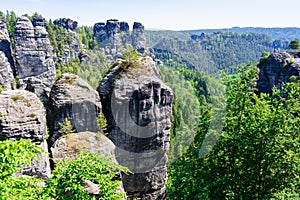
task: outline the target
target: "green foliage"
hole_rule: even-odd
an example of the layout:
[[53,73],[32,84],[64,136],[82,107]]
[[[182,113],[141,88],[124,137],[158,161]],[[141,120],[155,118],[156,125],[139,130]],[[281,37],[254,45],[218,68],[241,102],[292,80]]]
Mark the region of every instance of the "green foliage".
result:
[[[121,184],[121,181],[117,180],[113,180],[122,172],[128,172],[127,168],[112,163],[110,159],[96,153],[81,152],[75,160],[68,159],[61,161],[57,164],[55,169],[52,173],[52,177],[47,180],[45,189],[42,194],[43,199],[47,197],[51,197],[53,199],[72,199],[76,200],[89,199],[118,200],[126,197],[125,193],[117,191]],[[87,180],[98,184],[100,191],[99,195],[95,196],[90,196],[87,192],[85,185]]]
[[95,37],[94,38],[93,27],[89,26],[81,26],[76,29],[76,32],[79,38],[80,42],[82,46],[82,48],[89,49],[87,50],[92,50],[96,49],[98,44]]
[[0,199],[3,200],[9,199],[14,200],[24,199],[33,200],[37,199],[39,192],[43,189],[39,182],[42,181],[37,178],[24,175],[20,176],[17,176],[16,173],[21,171],[21,166],[30,165],[32,159],[37,158],[38,154],[43,152],[38,146],[30,141],[31,140],[22,139],[17,141],[15,140],[6,140],[0,142]]
[[99,113],[97,120],[98,126],[99,127],[103,130],[104,133],[107,133],[107,125],[108,127],[107,121],[103,113],[101,113],[103,112]]
[[239,73],[234,76],[229,76],[225,75],[224,80],[227,86],[226,94],[227,98],[227,111],[223,130],[217,143],[209,154],[203,158],[199,157],[199,151],[209,127],[209,117],[202,116],[199,126],[197,134],[193,143],[187,153],[179,159],[168,166],[169,179],[168,180],[168,191],[170,199],[291,199],[295,199],[299,198],[300,188],[300,136],[299,132],[300,128],[300,121],[299,117],[300,111],[300,90],[299,83],[290,83],[285,85],[282,91],[274,89],[272,95],[261,94],[261,96],[256,95],[252,87],[257,75],[256,67],[247,66],[239,70]]
[[0,94],[3,90],[4,92],[4,89],[2,85],[0,85]]
[[269,58],[270,54],[270,52],[263,51],[261,55],[261,57],[259,63],[262,64]]
[[298,40],[292,40],[289,45],[289,48],[292,49],[300,49],[300,45]]
[[66,135],[72,133],[74,133],[74,131],[71,121],[67,118],[65,118],[63,122],[58,122],[60,129],[57,131],[62,135]]
[[56,55],[60,58],[61,58],[64,52],[64,47],[65,45],[69,45],[72,43],[73,39],[72,35],[66,30],[66,29],[54,24],[50,18],[49,22],[46,23],[46,29],[48,33],[48,37]]
[[9,35],[9,37],[11,41],[13,47],[15,47],[14,36],[14,31],[17,20],[17,14],[16,16],[15,12],[11,11],[6,11],[5,19]]
[[[152,31],[147,31],[147,39],[154,37],[157,38],[156,42],[151,43],[157,58],[163,61],[164,64],[171,67],[184,67],[190,69],[195,69],[198,71],[207,72],[211,74],[216,73],[220,70],[224,70],[228,72],[235,72],[235,68],[232,66],[242,65],[246,65],[249,61],[256,64],[260,58],[260,52],[267,51],[265,52],[270,52],[274,50],[274,41],[269,35],[250,33],[224,33],[216,32],[211,34],[207,34],[203,39],[196,41],[183,37],[178,37],[174,33],[174,37],[165,36],[166,32],[153,32],[154,36],[152,36]],[[158,37],[159,33],[161,37]]]
[[57,74],[56,75],[58,79],[62,74],[66,73],[77,74],[78,74],[80,70],[80,61],[78,57],[74,59],[73,59],[66,64],[65,64],[62,62],[57,62],[56,65],[56,72]]
[[105,54],[97,51],[98,50],[88,51],[89,58],[87,62],[81,63],[81,67],[78,73],[79,76],[86,81],[95,89],[99,86],[99,82],[103,79],[102,78],[109,68],[109,66],[107,62],[106,61],[106,56],[104,55]]
[[130,67],[135,68],[141,65],[140,64],[139,58],[140,56],[139,52],[130,45],[125,45],[125,46],[122,53],[123,53],[121,67],[123,70],[127,70]]

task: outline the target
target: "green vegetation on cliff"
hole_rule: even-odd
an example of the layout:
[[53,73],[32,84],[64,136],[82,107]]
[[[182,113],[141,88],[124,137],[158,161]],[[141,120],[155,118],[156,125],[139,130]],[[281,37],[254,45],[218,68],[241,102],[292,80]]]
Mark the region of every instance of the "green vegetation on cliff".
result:
[[227,87],[226,92],[226,99],[227,106],[224,126],[216,144],[211,150],[207,156],[201,157],[201,146],[209,130],[210,117],[201,116],[197,133],[193,142],[189,149],[180,158],[169,164],[168,194],[170,199],[299,199],[300,187],[300,173],[299,169],[300,163],[300,137],[299,132],[300,128],[299,117],[300,87],[299,83],[290,83],[285,85],[283,90],[274,90],[272,95],[263,94],[259,97],[253,91],[252,86],[257,76],[257,72],[255,67],[248,66],[243,68],[234,76],[225,76],[224,81]]

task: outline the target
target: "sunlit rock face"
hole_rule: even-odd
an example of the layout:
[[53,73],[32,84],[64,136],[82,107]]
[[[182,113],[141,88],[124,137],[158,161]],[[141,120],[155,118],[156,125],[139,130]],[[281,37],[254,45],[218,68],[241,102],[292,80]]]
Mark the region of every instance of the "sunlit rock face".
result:
[[[0,111],[1,115],[0,120],[0,140],[13,139],[28,139],[35,142],[39,142],[41,144],[39,146],[46,152],[48,152],[48,147],[46,141],[46,124],[45,109],[41,101],[35,94],[25,90],[7,90],[0,93]],[[31,166],[27,166],[23,168],[23,173],[29,175],[36,175],[43,178],[48,178],[50,175],[50,166],[49,162],[48,155],[40,155],[41,160],[34,160]]]
[[171,89],[162,82],[157,76],[155,62],[149,57],[145,57],[141,59],[140,66],[123,70],[121,63],[110,71],[101,82],[98,89],[103,107],[103,111],[108,123],[109,138],[113,141],[116,146],[116,159],[120,164],[128,167],[135,174],[123,175],[123,182],[125,190],[129,196],[133,198],[152,199],[164,199],[166,194],[166,188],[165,186],[167,173],[166,170],[167,157],[166,153],[169,148],[172,107],[173,94]]
[[271,93],[274,86],[281,89],[283,84],[291,81],[291,77],[295,76],[297,78],[300,74],[300,52],[284,52],[274,51],[269,57],[259,63],[258,67],[259,69],[259,78],[256,84],[257,90],[258,88],[258,93]]
[[8,33],[7,27],[5,23],[1,18],[0,21],[0,85],[5,89],[11,89],[13,88],[14,78],[14,59],[13,61],[11,42]]
[[53,50],[49,40],[47,37],[48,34],[40,19],[36,22],[34,27],[33,24],[27,17],[23,16],[18,18],[15,27],[14,36],[15,40],[16,62],[16,72],[18,77],[19,83],[19,87],[30,91],[35,93],[40,97],[44,97],[48,95],[53,84],[55,79],[56,73],[55,68],[55,64],[53,60],[52,50]]

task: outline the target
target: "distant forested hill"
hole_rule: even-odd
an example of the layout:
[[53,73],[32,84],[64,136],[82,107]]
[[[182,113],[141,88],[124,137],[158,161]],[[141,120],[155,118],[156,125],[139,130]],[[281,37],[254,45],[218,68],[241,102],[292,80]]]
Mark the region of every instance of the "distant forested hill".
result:
[[244,28],[238,27],[232,27],[234,28],[218,29],[207,29],[191,30],[183,31],[184,33],[195,34],[202,34],[200,33],[209,34],[216,32],[226,32],[245,33],[251,33],[264,34],[268,35],[274,39],[282,40],[286,40],[288,41],[296,39],[300,40],[300,28],[293,27],[281,28],[271,28],[251,27],[242,27]]
[[263,51],[271,52],[275,49],[284,49],[288,48],[288,41],[274,39],[270,36],[265,34],[251,33],[223,32],[204,33],[200,31],[196,32],[157,31],[146,31],[147,42],[149,47],[153,48],[156,58],[161,59],[165,65],[172,67],[178,67],[182,66],[189,69],[198,69],[196,70],[212,73],[219,70],[231,71],[232,67],[237,65],[246,64],[250,62],[255,65],[257,64]]

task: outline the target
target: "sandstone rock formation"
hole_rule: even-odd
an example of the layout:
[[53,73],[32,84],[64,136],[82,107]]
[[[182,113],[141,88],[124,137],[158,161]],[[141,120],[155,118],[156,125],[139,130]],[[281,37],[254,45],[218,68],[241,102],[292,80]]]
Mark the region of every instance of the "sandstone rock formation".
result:
[[[33,93],[23,90],[8,90],[0,93],[0,112],[2,115],[0,119],[1,140],[10,139],[29,139],[35,142],[39,142],[41,143],[40,147],[47,152],[48,150],[46,139],[46,124],[45,109],[43,105],[37,96]],[[46,155],[42,155],[40,161],[33,161],[32,165],[27,167],[23,169],[23,173],[30,175],[37,175],[41,177],[45,178],[50,176],[50,167],[48,158]]]
[[5,88],[7,89],[11,89],[13,88],[14,78],[13,74],[14,72],[14,62],[12,54],[11,43],[5,22],[1,19],[0,20],[0,85]]
[[141,23],[137,22],[134,22],[132,36],[132,46],[136,49],[141,53],[145,53],[146,51],[146,38],[144,32],[144,27]]
[[47,37],[47,32],[44,26],[40,26],[41,22],[35,24],[38,25],[34,27],[31,21],[27,17],[23,16],[19,17],[16,24],[14,33],[16,53],[16,71],[19,78],[19,84],[20,88],[28,90],[33,92],[39,96],[43,96],[49,93],[53,83],[56,75],[55,66],[53,59],[52,52],[52,47],[48,38]]
[[155,199],[164,199],[166,194],[166,169],[167,157],[166,153],[169,148],[171,117],[172,111],[171,107],[173,96],[172,90],[163,83],[156,75],[156,66],[154,61],[149,57],[140,58],[140,66],[134,68],[130,67],[124,70],[121,63],[112,69],[101,82],[98,89],[100,96],[104,114],[107,120],[108,126],[108,137],[113,141],[116,146],[116,156],[117,160],[120,164],[128,167],[135,174],[124,175],[123,182],[125,190],[130,198]]
[[97,92],[90,86],[80,78],[76,75],[70,74],[63,74],[55,83],[51,91],[48,107],[49,111],[47,116],[48,120],[48,125],[51,133],[51,137],[54,141],[62,135],[58,132],[60,128],[59,123],[64,121],[66,119],[70,120],[71,123],[75,132],[82,132],[87,131],[96,132],[100,130],[97,126],[97,116],[101,109],[101,105],[99,96]]
[[256,84],[256,86],[258,89],[258,93],[271,93],[274,86],[278,88],[282,87],[283,83],[289,82],[291,77],[294,76],[299,76],[300,74],[300,56],[299,58],[297,52],[284,52],[274,51],[268,58],[260,62],[258,66],[259,70],[260,70],[259,74],[259,78]]
[[66,29],[72,38],[72,42],[69,44],[64,46],[64,52],[62,56],[61,61],[66,64],[72,60],[73,59],[77,58],[80,53],[80,45],[79,38],[76,32],[76,31],[78,24],[79,23],[68,18],[59,18],[61,19],[54,20],[54,22],[53,23],[57,25],[62,27],[62,28]]
[[62,27],[68,30],[75,31],[76,31],[76,30],[78,26],[78,22],[71,20],[73,19],[65,18],[62,18],[54,20],[54,22],[53,23]]
[[103,51],[107,55],[112,55],[112,59],[115,58],[120,57],[121,51],[125,44],[130,44],[135,48],[142,53],[146,53],[146,40],[144,32],[144,27],[141,23],[135,22],[133,26],[133,30],[130,34],[129,26],[127,22],[120,22],[116,19],[111,19],[104,23],[96,23],[94,26],[94,35],[98,41],[98,45]]
[[60,160],[62,160],[66,158],[75,158],[76,154],[80,152],[81,151],[93,152],[97,152],[102,154],[108,157],[112,158],[113,162],[117,163],[116,159],[115,158],[115,145],[105,136],[102,133],[98,132],[99,133],[90,132],[86,131],[86,132],[73,133],[65,135],[61,137],[57,140],[55,142],[51,148],[52,155],[54,163],[55,163]]

